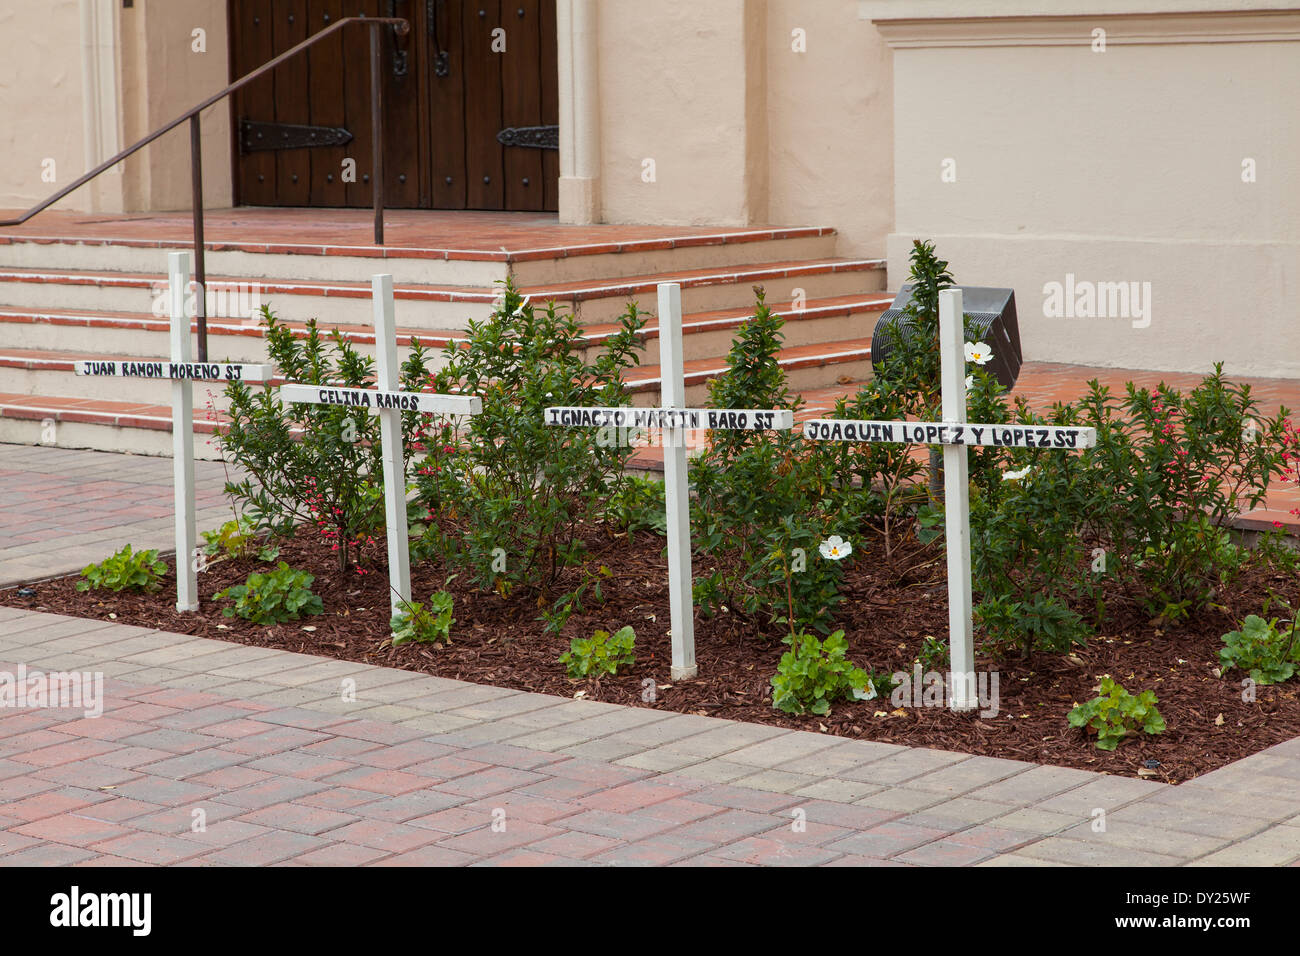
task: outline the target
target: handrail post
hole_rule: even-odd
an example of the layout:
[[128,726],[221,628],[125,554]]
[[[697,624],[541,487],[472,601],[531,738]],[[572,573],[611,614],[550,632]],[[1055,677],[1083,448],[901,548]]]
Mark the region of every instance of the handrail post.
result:
[[381,64],[381,27],[376,24],[370,26],[370,54],[372,133],[372,180],[374,216],[374,241],[377,246],[384,245],[384,228],[383,217],[384,195],[383,128],[383,98]]
[[190,118],[190,144],[192,169],[194,257],[195,263],[195,295],[197,328],[198,362],[208,362],[206,312],[206,294],[204,223],[202,184],[201,137],[200,114],[194,113]]

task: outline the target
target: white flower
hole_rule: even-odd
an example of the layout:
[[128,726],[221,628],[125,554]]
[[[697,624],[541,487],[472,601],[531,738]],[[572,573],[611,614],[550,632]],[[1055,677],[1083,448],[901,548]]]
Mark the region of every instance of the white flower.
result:
[[1032,466],[1027,466],[1017,471],[1013,471],[1003,472],[1002,481],[1018,481],[1026,477],[1032,469]]
[[973,375],[965,377],[965,388],[968,392],[972,388],[974,384],[974,380]]
[[869,700],[876,699],[878,695],[873,683],[869,681],[865,688],[853,688],[852,693],[855,700]]
[[983,342],[967,342],[964,346],[965,358],[967,362],[974,362],[979,365],[984,366],[992,357],[992,353],[988,345]]
[[823,558],[838,561],[851,554],[853,549],[850,543],[842,540],[839,535],[833,535],[820,544],[819,551]]

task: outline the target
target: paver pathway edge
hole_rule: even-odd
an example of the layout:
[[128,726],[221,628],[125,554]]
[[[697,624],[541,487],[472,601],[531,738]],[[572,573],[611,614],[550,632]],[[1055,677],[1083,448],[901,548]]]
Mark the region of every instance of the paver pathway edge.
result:
[[[0,670],[102,672],[106,701],[103,717],[87,719],[67,708],[0,710],[0,864],[164,863],[229,865],[622,864],[723,865],[1235,865],[1300,863],[1300,739],[1289,741],[1178,786],[1001,759],[904,747],[658,710],[549,696],[86,619],[0,607]],[[195,810],[204,810],[206,830],[192,830]]]

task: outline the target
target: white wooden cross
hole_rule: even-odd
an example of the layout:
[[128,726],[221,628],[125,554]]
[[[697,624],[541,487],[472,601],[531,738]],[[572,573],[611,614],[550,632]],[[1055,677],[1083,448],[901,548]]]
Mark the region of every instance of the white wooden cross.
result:
[[393,284],[391,274],[377,274],[372,277],[372,296],[374,316],[377,388],[361,389],[291,383],[280,386],[279,397],[288,402],[356,407],[379,413],[380,419],[391,609],[394,617],[408,607],[411,599],[404,445],[401,428],[401,416],[404,411],[475,416],[482,411],[481,399],[476,396],[452,395],[401,391],[397,357]]
[[968,445],[1065,450],[1095,446],[1096,429],[1081,427],[975,424],[966,423],[964,331],[961,289],[941,290],[939,300],[941,370],[942,422],[877,421],[833,419],[813,419],[804,423],[803,436],[809,440],[942,445],[944,449],[944,478],[950,633],[950,704],[953,711],[969,711],[979,707],[973,652],[973,616],[970,549]]
[[192,382],[196,380],[267,382],[272,378],[272,366],[268,364],[196,363],[191,361],[190,323],[186,302],[190,278],[190,252],[168,253],[170,329],[170,360],[138,359],[93,359],[76,361],[74,371],[78,375],[172,380],[172,418],[177,594],[177,611],[190,612],[198,609],[194,463]]
[[548,407],[544,413],[546,425],[577,427],[661,428],[665,458],[665,496],[670,603],[671,680],[694,679],[698,671],[695,657],[689,499],[686,438],[687,429],[766,430],[787,430],[793,427],[793,413],[785,409],[692,409],[685,406],[684,364],[681,325],[681,291],[678,283],[658,284],[659,339],[662,406],[652,408],[620,407]]

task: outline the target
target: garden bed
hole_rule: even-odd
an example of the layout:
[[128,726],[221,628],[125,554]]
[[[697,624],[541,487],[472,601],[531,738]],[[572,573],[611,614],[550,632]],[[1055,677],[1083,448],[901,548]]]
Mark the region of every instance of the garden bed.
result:
[[[770,679],[786,646],[730,612],[711,619],[696,617],[698,680],[669,682],[668,599],[662,537],[646,531],[620,535],[603,525],[587,528],[588,559],[613,571],[604,585],[604,603],[573,612],[560,637],[545,632],[534,602],[506,600],[458,578],[447,587],[455,599],[452,645],[389,645],[388,581],[382,561],[341,573],[327,549],[309,537],[284,541],[280,559],[314,574],[325,613],[296,622],[264,628],[221,614],[226,601],[213,601],[214,593],[267,566],[251,558],[218,561],[198,577],[203,607],[192,615],[174,611],[175,577],[169,572],[155,594],[77,592],[75,576],[37,584],[34,597],[19,597],[14,589],[0,592],[3,604],[392,667],[513,689],[731,719],[858,738],[1130,775],[1176,784],[1300,734],[1300,697],[1295,682],[1256,688],[1257,700],[1243,703],[1239,673],[1215,677],[1222,635],[1262,607],[1268,590],[1294,584],[1253,571],[1216,600],[1225,610],[1209,610],[1166,630],[1136,612],[1111,614],[1103,633],[1069,654],[1035,653],[1025,660],[977,660],[977,669],[999,672],[1000,711],[995,718],[953,714],[943,707],[895,707],[887,700],[837,702],[828,716],[791,717],[772,708]],[[947,611],[941,559],[934,580],[903,587],[884,574],[870,540],[863,540],[846,566],[836,618],[848,637],[850,659],[877,672],[910,671],[925,635],[947,639]],[[1065,720],[1071,707],[1095,696],[1098,679],[1107,673],[1132,691],[1155,690],[1168,729],[1161,735],[1131,737],[1107,754]],[[636,663],[615,677],[572,681],[558,659],[573,638],[628,625],[636,630]],[[423,561],[412,568],[415,599],[443,587],[446,572],[437,561]],[[654,704],[641,700],[646,677],[659,685]],[[697,557],[696,576],[708,573],[707,562]]]

